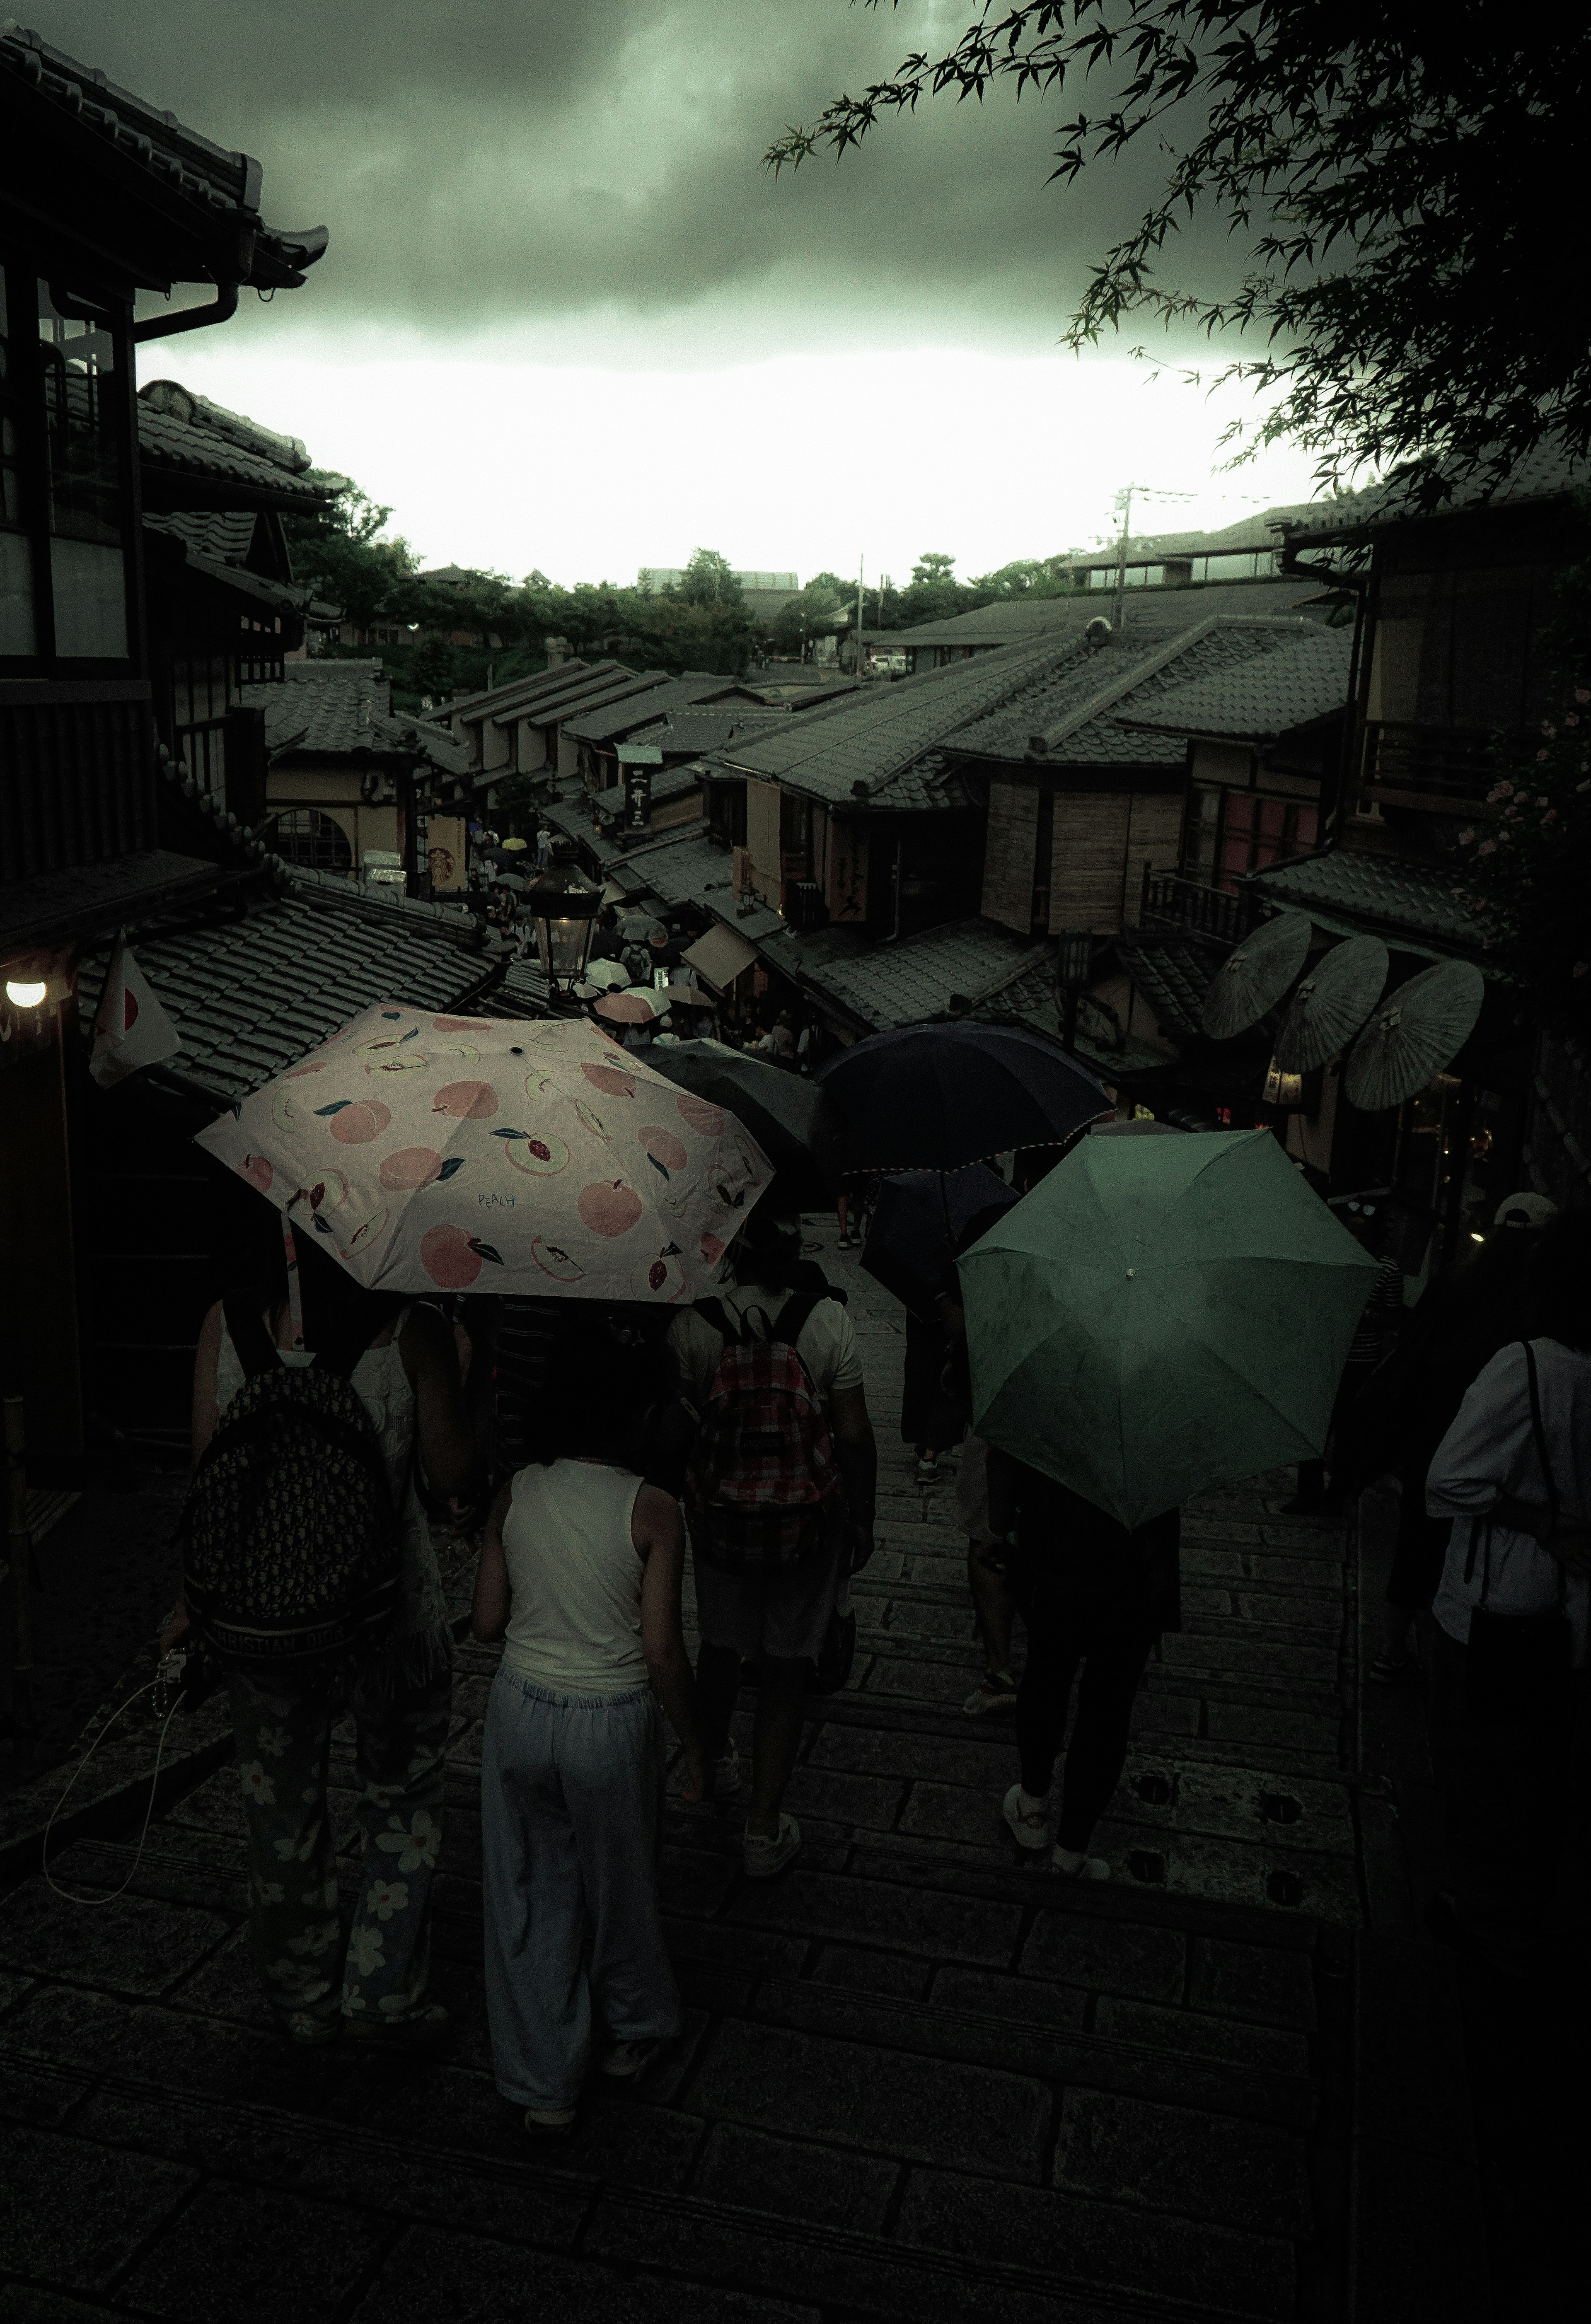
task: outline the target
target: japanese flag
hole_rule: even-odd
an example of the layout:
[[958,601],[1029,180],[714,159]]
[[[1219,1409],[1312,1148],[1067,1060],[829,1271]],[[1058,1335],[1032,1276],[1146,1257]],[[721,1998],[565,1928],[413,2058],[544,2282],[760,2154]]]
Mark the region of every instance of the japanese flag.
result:
[[112,955],[96,1021],[88,1069],[98,1084],[108,1087],[140,1069],[174,1056],[180,1049],[180,1038],[124,940],[118,940]]

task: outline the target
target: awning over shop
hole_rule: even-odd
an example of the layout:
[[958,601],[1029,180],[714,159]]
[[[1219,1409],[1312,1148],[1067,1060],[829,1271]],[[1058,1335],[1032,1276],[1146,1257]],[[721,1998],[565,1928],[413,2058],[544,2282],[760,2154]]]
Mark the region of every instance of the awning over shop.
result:
[[709,985],[721,992],[755,962],[757,956],[753,947],[735,932],[721,925],[711,928],[682,954],[685,962],[695,968]]

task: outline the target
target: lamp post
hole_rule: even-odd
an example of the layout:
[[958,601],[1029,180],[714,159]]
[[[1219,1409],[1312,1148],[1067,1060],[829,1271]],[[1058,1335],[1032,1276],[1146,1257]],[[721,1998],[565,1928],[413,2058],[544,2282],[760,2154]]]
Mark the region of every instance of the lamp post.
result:
[[571,867],[557,867],[531,883],[526,891],[526,903],[532,917],[539,955],[552,1000],[567,1001],[574,985],[584,977],[596,919],[601,908],[601,890]]
[[1091,982],[1095,938],[1092,930],[1063,928],[1059,934],[1056,970],[1058,996],[1060,1002],[1063,1026],[1063,1044],[1068,1053],[1075,1052],[1078,1013],[1080,998]]

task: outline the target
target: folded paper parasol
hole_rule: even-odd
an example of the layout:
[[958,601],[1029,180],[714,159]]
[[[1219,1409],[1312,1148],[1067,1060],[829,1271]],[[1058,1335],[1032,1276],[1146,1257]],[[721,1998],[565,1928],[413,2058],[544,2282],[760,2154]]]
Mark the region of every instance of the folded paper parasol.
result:
[[1305,1073],[1321,1065],[1342,1049],[1363,1025],[1384,987],[1388,966],[1388,950],[1379,938],[1366,935],[1352,937],[1326,953],[1300,982],[1275,1047],[1277,1067],[1287,1073]]
[[1237,945],[1219,971],[1205,1000],[1203,1013],[1204,1030],[1215,1039],[1228,1039],[1255,1025],[1285,993],[1303,964],[1310,942],[1312,924],[1305,914],[1287,910],[1259,927]]
[[1447,961],[1417,974],[1385,997],[1355,1042],[1343,1080],[1349,1101],[1364,1111],[1393,1106],[1424,1088],[1457,1056],[1479,1019],[1485,986],[1481,970],[1471,963]]

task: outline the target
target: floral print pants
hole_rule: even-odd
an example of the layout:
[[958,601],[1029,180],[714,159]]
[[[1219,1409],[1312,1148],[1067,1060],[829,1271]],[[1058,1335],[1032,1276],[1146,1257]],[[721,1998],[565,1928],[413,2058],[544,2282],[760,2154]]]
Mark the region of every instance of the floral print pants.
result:
[[273,2013],[287,2034],[306,2043],[331,2039],[341,2017],[374,2012],[385,2021],[400,2020],[422,2007],[429,1969],[429,1903],[441,1839],[445,1755],[450,1720],[452,1674],[446,1672],[424,1684],[374,1699],[354,1697],[358,1792],[355,1811],[361,1843],[356,1898],[345,1945],[327,1791],[334,1710],[321,1698],[272,1692],[238,1675],[227,1682],[248,1830],[250,1927],[253,1950]]

